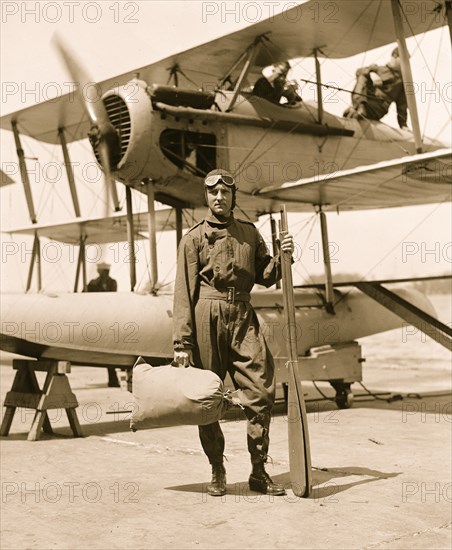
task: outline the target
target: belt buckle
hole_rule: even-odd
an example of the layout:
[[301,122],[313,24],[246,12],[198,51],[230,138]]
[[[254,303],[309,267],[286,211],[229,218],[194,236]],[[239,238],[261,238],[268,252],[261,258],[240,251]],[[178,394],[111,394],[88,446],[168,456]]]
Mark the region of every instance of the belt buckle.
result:
[[235,287],[227,287],[227,302],[230,303],[234,303],[235,301]]

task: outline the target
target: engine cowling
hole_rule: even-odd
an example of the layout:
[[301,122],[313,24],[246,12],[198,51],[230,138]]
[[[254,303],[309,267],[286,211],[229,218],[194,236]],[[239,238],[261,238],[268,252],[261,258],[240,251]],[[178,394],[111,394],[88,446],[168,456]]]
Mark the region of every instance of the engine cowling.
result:
[[146,91],[147,85],[144,81],[133,79],[125,85],[109,90],[101,97],[111,122],[119,136],[120,148],[117,164],[114,168],[118,179],[126,183],[140,182],[147,175],[144,171],[147,164],[150,151],[152,120],[152,105],[150,97]]
[[[191,118],[168,115],[153,104],[156,87],[134,78],[126,84],[107,91],[102,97],[109,121],[119,137],[114,151],[110,151],[110,157],[115,159],[112,168],[116,179],[138,190],[144,190],[143,184],[152,180],[159,201],[182,200],[191,207],[203,206],[205,201],[201,175],[216,167],[217,155],[216,146],[217,140],[216,133],[220,128],[218,123],[208,124],[201,118]],[[212,99],[203,93],[170,88],[170,95],[175,95],[177,105],[181,102],[202,100],[202,107],[208,106],[205,102]],[[191,169],[186,169],[185,162],[191,162]],[[193,159],[189,158],[192,153]]]

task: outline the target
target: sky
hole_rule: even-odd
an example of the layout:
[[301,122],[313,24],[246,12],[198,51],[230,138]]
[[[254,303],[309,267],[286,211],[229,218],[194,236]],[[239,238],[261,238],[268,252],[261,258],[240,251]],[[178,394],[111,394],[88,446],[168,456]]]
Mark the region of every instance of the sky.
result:
[[[3,2],[1,6],[1,113],[5,114],[68,91],[69,78],[50,41],[56,31],[74,51],[94,80],[102,80],[136,68],[256,22],[255,15],[268,16],[270,8],[276,12],[292,6],[294,2],[164,2],[152,1],[130,2],[107,1],[97,2]],[[437,275],[450,271],[452,256],[450,203],[446,204],[328,215],[329,237],[332,249],[332,273],[347,272],[373,279]],[[452,98],[450,40],[448,28],[443,28],[408,40],[414,80],[419,86],[417,94],[421,131],[430,137],[451,143],[451,125],[450,118]],[[61,161],[59,150],[24,137],[23,144],[32,181],[39,222],[57,222],[74,216],[66,183],[56,182]],[[301,253],[295,263],[295,283],[309,282],[311,276],[322,273],[319,226],[310,214],[291,214],[288,221]],[[2,234],[2,290],[23,291],[25,284],[30,254],[30,240]],[[353,87],[355,69],[370,63],[386,63],[393,44],[346,60],[324,61],[321,66],[324,79],[347,89]],[[66,246],[57,252],[49,246],[44,265],[44,287],[50,290],[71,290],[75,271],[74,258]],[[28,225],[29,221],[22,185],[18,184],[1,188],[1,229]],[[80,170],[77,176],[83,215],[102,214],[102,192],[98,182],[90,184],[88,175]],[[160,235],[159,273],[163,283],[170,283],[174,276],[175,256],[175,235]],[[113,263],[112,275],[119,280],[119,290],[127,290],[128,265],[124,260],[124,246],[116,243],[107,253],[107,260]],[[1,165],[17,161],[15,146],[10,132],[1,131]],[[71,158],[82,166],[92,161],[92,154],[85,141],[70,145]],[[309,58],[294,61],[291,78],[313,79],[313,63]],[[335,95],[336,102],[329,102],[326,110],[340,115],[348,103],[348,93]],[[147,259],[142,258],[138,266],[140,284],[145,284]],[[302,84],[303,99],[314,99],[313,86]],[[268,241],[268,223],[262,219],[257,223]],[[393,110],[383,121],[396,127],[396,118]],[[89,277],[95,274],[96,252],[89,263]],[[142,196],[134,196],[135,208],[143,208]],[[138,247],[145,252],[148,245],[139,242]]]

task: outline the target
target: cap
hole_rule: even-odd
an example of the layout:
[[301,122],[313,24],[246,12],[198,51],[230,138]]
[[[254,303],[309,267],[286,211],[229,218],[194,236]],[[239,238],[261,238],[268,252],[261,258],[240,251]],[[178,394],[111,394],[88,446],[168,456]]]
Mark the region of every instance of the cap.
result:
[[103,262],[101,262],[97,264],[97,270],[99,271],[106,270],[110,270],[111,266],[110,264]]
[[393,57],[399,57],[399,50],[397,46],[392,52],[391,55]]
[[214,169],[208,173],[205,177],[204,182],[205,186],[212,187],[216,185],[217,183],[222,182],[226,185],[230,187],[235,186],[235,180],[233,176],[227,171],[223,169]]

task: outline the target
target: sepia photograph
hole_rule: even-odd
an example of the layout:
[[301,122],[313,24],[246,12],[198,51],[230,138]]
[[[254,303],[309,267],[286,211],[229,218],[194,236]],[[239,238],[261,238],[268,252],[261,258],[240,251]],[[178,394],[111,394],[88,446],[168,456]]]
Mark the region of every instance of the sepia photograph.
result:
[[1,488],[0,545],[7,550],[286,549],[447,550],[452,546],[452,299],[452,0],[139,0],[1,1],[0,108],[0,310]]

